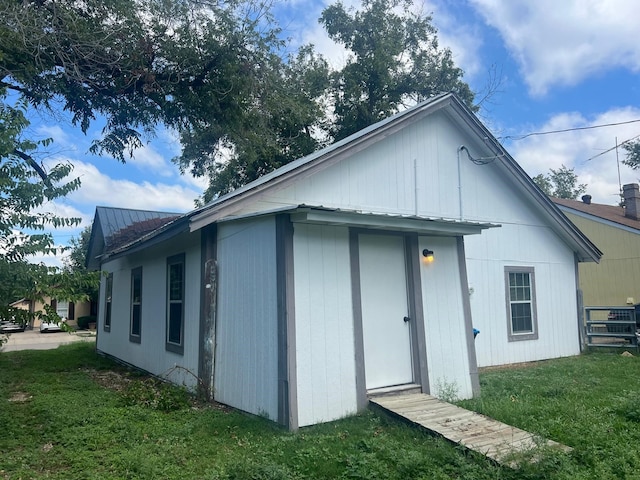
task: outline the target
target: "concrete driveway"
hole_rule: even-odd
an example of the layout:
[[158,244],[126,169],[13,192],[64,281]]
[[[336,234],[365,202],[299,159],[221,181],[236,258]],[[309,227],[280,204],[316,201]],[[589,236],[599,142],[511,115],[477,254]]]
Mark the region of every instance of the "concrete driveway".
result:
[[19,350],[39,350],[54,349],[61,345],[82,341],[87,342],[95,342],[95,331],[80,331],[71,333],[65,332],[59,332],[41,333],[37,330],[27,330],[24,332],[19,332],[10,334],[8,342],[0,348],[0,352],[14,351]]

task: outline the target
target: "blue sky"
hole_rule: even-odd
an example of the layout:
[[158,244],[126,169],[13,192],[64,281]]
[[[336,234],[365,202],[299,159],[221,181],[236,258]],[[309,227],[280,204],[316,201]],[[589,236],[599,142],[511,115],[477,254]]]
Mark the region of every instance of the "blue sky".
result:
[[[440,46],[451,48],[456,62],[465,72],[465,80],[479,93],[489,84],[492,70],[497,73],[501,81],[498,89],[479,112],[480,118],[531,176],[564,166],[574,169],[596,203],[617,204],[619,189],[615,145],[640,134],[640,93],[640,44],[637,40],[637,6],[628,0],[430,0],[414,3],[416,9],[431,14],[439,32]],[[84,226],[90,224],[96,205],[182,212],[189,211],[206,184],[203,180],[180,175],[170,159],[179,152],[180,146],[172,132],[162,130],[124,166],[113,159],[94,157],[88,153],[90,142],[101,132],[98,124],[85,136],[61,120],[34,116],[31,130],[35,136],[55,138],[47,161],[69,161],[75,165],[74,173],[82,178],[82,188],[62,201],[45,206],[48,211],[82,217]],[[327,38],[317,20],[328,1],[294,0],[276,2],[274,9],[293,45],[312,43],[337,69],[344,61],[346,53]],[[572,129],[623,122],[632,122],[615,126],[517,138],[530,133]],[[620,165],[621,184],[640,181],[640,173]],[[54,232],[57,243],[66,244],[80,229],[67,229]],[[37,258],[49,264],[57,264],[59,259]],[[344,1],[345,5],[359,6],[359,2]],[[619,149],[620,160],[625,153]]]

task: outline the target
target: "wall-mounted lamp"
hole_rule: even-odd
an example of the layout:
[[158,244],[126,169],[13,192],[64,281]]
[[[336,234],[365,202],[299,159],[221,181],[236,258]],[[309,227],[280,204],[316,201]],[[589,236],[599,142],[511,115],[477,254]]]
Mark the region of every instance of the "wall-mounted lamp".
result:
[[434,253],[432,250],[425,248],[424,250],[423,248],[422,254],[424,258],[425,261],[429,263],[433,262],[434,258]]

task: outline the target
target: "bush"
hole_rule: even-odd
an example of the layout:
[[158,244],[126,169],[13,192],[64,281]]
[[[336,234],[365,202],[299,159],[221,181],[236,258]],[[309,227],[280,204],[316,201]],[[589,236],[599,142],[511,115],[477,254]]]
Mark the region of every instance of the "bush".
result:
[[77,325],[79,329],[88,329],[89,327],[89,323],[94,322],[96,322],[96,316],[92,315],[88,315],[90,316],[84,316],[78,317],[77,321]]

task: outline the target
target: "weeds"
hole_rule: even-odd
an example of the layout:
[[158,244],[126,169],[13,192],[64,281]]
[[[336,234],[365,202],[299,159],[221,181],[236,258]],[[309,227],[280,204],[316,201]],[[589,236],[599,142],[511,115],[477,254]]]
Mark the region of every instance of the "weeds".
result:
[[189,394],[186,389],[149,377],[139,380],[130,382],[125,388],[122,393],[122,399],[125,405],[130,406],[135,405],[165,412],[175,411],[189,408],[191,399]]
[[[472,479],[477,480],[638,478],[640,454],[635,447],[640,441],[640,400],[635,399],[640,387],[640,359],[600,354],[537,363],[532,366],[481,373],[482,397],[458,403],[574,448],[570,455],[544,448],[515,459],[520,468],[498,467],[479,454],[475,454],[385,416],[368,411],[340,421],[307,427],[293,435],[267,419],[209,405],[194,406],[192,397],[184,389],[129,371],[96,355],[89,344],[75,344],[48,351],[6,352],[0,356],[0,478],[167,479],[258,480],[355,479]],[[455,390],[444,382],[441,389],[446,396]]]

